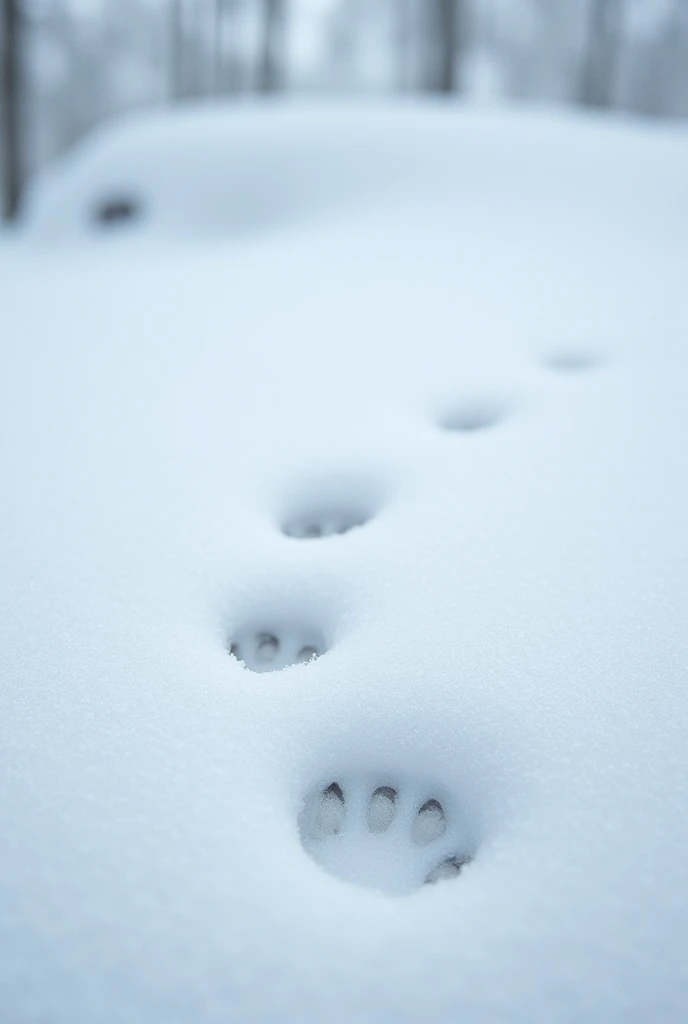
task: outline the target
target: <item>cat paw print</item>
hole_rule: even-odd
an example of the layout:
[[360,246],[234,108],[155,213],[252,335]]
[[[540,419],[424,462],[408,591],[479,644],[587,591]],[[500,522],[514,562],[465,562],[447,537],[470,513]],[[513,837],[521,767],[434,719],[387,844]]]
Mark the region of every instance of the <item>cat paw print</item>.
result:
[[386,780],[345,780],[341,779],[311,792],[306,800],[299,824],[303,846],[317,863],[336,877],[393,895],[403,895],[423,886],[456,877],[471,859],[468,839],[451,801],[439,797],[420,784],[393,785]]

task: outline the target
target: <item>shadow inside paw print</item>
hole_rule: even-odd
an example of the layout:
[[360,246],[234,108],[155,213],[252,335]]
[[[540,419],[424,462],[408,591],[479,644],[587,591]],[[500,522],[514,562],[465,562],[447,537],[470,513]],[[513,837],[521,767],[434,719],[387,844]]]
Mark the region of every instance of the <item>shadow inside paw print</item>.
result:
[[297,628],[285,628],[271,630],[245,630],[229,643],[229,653],[252,671],[260,673],[278,671],[292,665],[307,663],[317,658],[326,651],[326,647],[322,638]]
[[126,194],[114,195],[104,199],[93,209],[92,219],[98,226],[110,228],[125,224],[130,224],[141,218],[142,212],[141,204],[136,197]]
[[582,373],[598,368],[603,362],[601,355],[588,349],[571,348],[551,351],[542,358],[542,363],[546,369],[559,373]]
[[511,403],[503,398],[495,396],[471,396],[455,401],[451,406],[447,407],[439,419],[439,426],[450,433],[470,434],[484,431],[497,425],[509,416],[512,410]]
[[285,499],[279,519],[280,528],[287,537],[302,540],[311,540],[337,537],[359,529],[369,523],[381,509],[386,491],[386,483],[376,474],[354,472],[333,476],[331,472],[294,483]]
[[368,523],[369,515],[360,508],[329,507],[317,507],[298,517],[294,516],[284,523],[283,531],[286,536],[298,539],[321,539],[345,534]]
[[400,786],[365,779],[335,782],[311,792],[306,800],[299,824],[303,845],[314,860],[330,873],[344,880],[370,887],[391,895],[404,895],[422,886],[457,876],[470,860],[467,838],[456,815],[445,801],[427,793],[427,787],[411,784]]

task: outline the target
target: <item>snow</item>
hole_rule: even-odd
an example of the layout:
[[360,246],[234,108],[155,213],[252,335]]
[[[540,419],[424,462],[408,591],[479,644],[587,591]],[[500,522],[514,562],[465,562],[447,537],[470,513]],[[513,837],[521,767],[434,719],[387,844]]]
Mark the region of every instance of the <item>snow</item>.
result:
[[[0,1005],[8,1022],[190,1022],[637,1022],[682,1020],[688,995],[688,776],[686,447],[688,147],[686,132],[543,111],[408,107],[244,106],[144,115],[101,132],[37,183],[20,236],[0,244],[0,336],[3,340],[0,670]],[[123,195],[135,199],[141,216],[98,223],[92,210]],[[276,664],[251,662],[266,635]],[[252,652],[244,662],[228,651],[234,642]],[[344,807],[323,796],[336,783]],[[429,800],[435,825],[417,815]]]

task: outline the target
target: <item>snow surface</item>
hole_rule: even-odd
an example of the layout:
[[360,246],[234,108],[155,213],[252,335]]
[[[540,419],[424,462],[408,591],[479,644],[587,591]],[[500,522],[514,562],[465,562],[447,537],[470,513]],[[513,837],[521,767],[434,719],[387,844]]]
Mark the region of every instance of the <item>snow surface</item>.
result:
[[[5,1024],[174,1024],[178,1022],[639,1022],[683,1021],[688,1000],[688,701],[686,451],[688,436],[688,137],[685,132],[542,112],[478,112],[445,107],[243,107],[144,116],[103,132],[37,183],[20,237],[0,243],[0,334],[3,343],[0,670],[0,1016]],[[439,801],[456,845],[439,851],[472,857],[455,878],[404,887],[414,832],[394,843],[387,886],[380,824],[391,807],[365,802],[376,787],[394,788],[405,829],[423,800]],[[286,626],[325,651],[279,671],[255,672],[228,653],[237,637],[274,636]],[[312,797],[334,782],[358,804],[328,827],[331,856],[303,826]],[[140,218],[98,224],[92,212],[127,193]],[[386,891],[340,879],[354,861],[370,873]]]

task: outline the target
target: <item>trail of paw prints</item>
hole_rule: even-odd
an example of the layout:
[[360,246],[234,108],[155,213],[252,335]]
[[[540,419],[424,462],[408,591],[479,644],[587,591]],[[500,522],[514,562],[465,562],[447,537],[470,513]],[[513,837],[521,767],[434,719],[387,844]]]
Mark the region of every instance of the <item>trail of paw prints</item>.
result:
[[471,859],[468,838],[455,811],[425,787],[415,784],[401,786],[361,779],[350,781],[336,781],[309,793],[299,823],[303,845],[316,862],[330,873],[344,880],[370,887],[391,895],[402,895],[426,885],[457,877]]
[[[473,393],[455,397],[454,400],[444,405],[437,418],[437,425],[446,432],[465,435],[480,434],[502,424],[511,417],[516,409],[514,401],[506,395]],[[542,355],[539,360],[541,366],[551,373],[561,375],[583,375],[604,365],[606,361],[602,354],[589,348],[575,347],[551,349]]]

